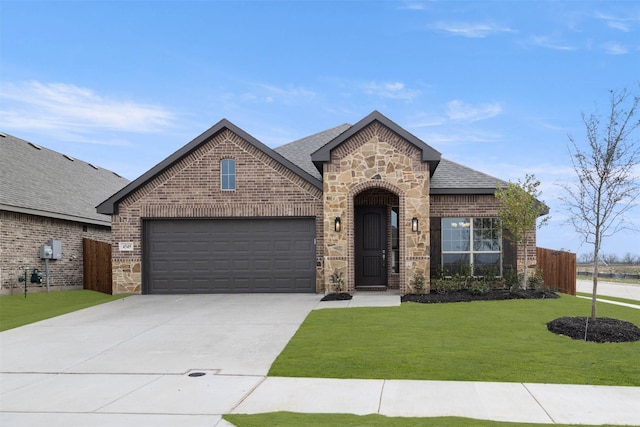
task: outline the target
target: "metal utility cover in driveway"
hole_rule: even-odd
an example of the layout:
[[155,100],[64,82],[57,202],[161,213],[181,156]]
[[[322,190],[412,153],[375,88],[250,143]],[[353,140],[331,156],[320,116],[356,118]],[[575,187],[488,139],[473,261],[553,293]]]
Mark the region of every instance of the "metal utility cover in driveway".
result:
[[315,218],[246,218],[242,219],[178,219],[146,220],[144,225],[143,269],[144,293],[155,294],[218,293],[264,293],[315,292]]

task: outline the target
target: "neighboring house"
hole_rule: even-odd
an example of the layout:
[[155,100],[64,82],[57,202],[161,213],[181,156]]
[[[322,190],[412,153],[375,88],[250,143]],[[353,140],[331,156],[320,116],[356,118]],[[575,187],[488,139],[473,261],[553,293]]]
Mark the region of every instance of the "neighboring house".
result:
[[[452,274],[467,266],[479,275],[487,265],[500,273],[522,267],[522,257],[502,236],[494,193],[498,179],[442,158],[440,153],[375,110],[355,125],[342,125],[272,150],[227,120],[222,120],[98,206],[98,212],[111,215],[113,227],[113,293],[131,292],[149,294],[251,292],[319,292],[332,290],[331,274],[341,273],[348,293],[361,289],[398,289],[403,294],[411,292],[410,281],[422,274],[428,283],[440,266]],[[528,247],[534,248],[528,259],[535,259],[535,232]]]
[[[40,248],[51,240],[59,240],[61,252],[59,258],[48,261],[49,283],[51,289],[75,289],[83,287],[83,238],[111,242],[111,222],[109,217],[97,213],[95,207],[105,199],[126,185],[129,181],[112,172],[12,136],[0,133],[0,294],[21,293],[25,285],[17,280],[23,275],[24,269],[28,269],[27,284],[35,290],[42,289],[46,285],[45,262],[40,256]],[[30,280],[33,269],[38,269],[43,275],[43,284],[32,284]]]

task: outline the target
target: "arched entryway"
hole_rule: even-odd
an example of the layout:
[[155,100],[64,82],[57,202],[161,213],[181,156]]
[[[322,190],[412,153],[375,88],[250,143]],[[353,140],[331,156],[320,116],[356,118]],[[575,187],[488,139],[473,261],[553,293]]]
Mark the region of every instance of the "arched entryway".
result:
[[349,258],[352,262],[353,268],[350,272],[351,276],[349,282],[354,284],[354,290],[375,290],[398,289],[403,281],[404,267],[400,261],[404,256],[403,242],[404,238],[404,228],[399,226],[404,217],[404,199],[402,191],[389,183],[373,181],[361,184],[354,188],[349,199],[349,216],[354,219],[349,223],[353,225],[349,231]]

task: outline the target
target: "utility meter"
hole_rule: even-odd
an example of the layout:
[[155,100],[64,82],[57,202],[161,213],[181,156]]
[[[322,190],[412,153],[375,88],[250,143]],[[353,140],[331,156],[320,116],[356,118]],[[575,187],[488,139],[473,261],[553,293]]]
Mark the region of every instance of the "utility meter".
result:
[[42,245],[40,249],[40,258],[43,259],[51,259],[53,255],[53,250],[52,246],[48,245]]

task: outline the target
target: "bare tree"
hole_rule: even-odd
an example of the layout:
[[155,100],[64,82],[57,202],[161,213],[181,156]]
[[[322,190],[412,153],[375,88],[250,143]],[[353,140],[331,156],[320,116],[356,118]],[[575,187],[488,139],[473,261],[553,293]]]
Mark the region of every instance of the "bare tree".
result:
[[593,258],[592,259],[593,254],[591,253],[583,253],[579,255],[579,262],[583,264],[587,264],[591,263]]
[[598,278],[598,266],[601,258],[600,251],[604,239],[622,230],[632,228],[632,224],[626,215],[635,204],[640,192],[640,185],[637,174],[640,163],[640,144],[634,132],[640,127],[640,121],[637,117],[637,111],[640,101],[640,96],[631,94],[625,89],[621,91],[610,91],[610,104],[608,114],[604,119],[598,114],[582,115],[586,130],[586,147],[580,146],[573,137],[569,136],[572,165],[577,177],[576,182],[562,185],[564,192],[561,198],[569,213],[569,221],[587,244],[593,244],[593,286],[591,319],[596,319],[596,302]]

